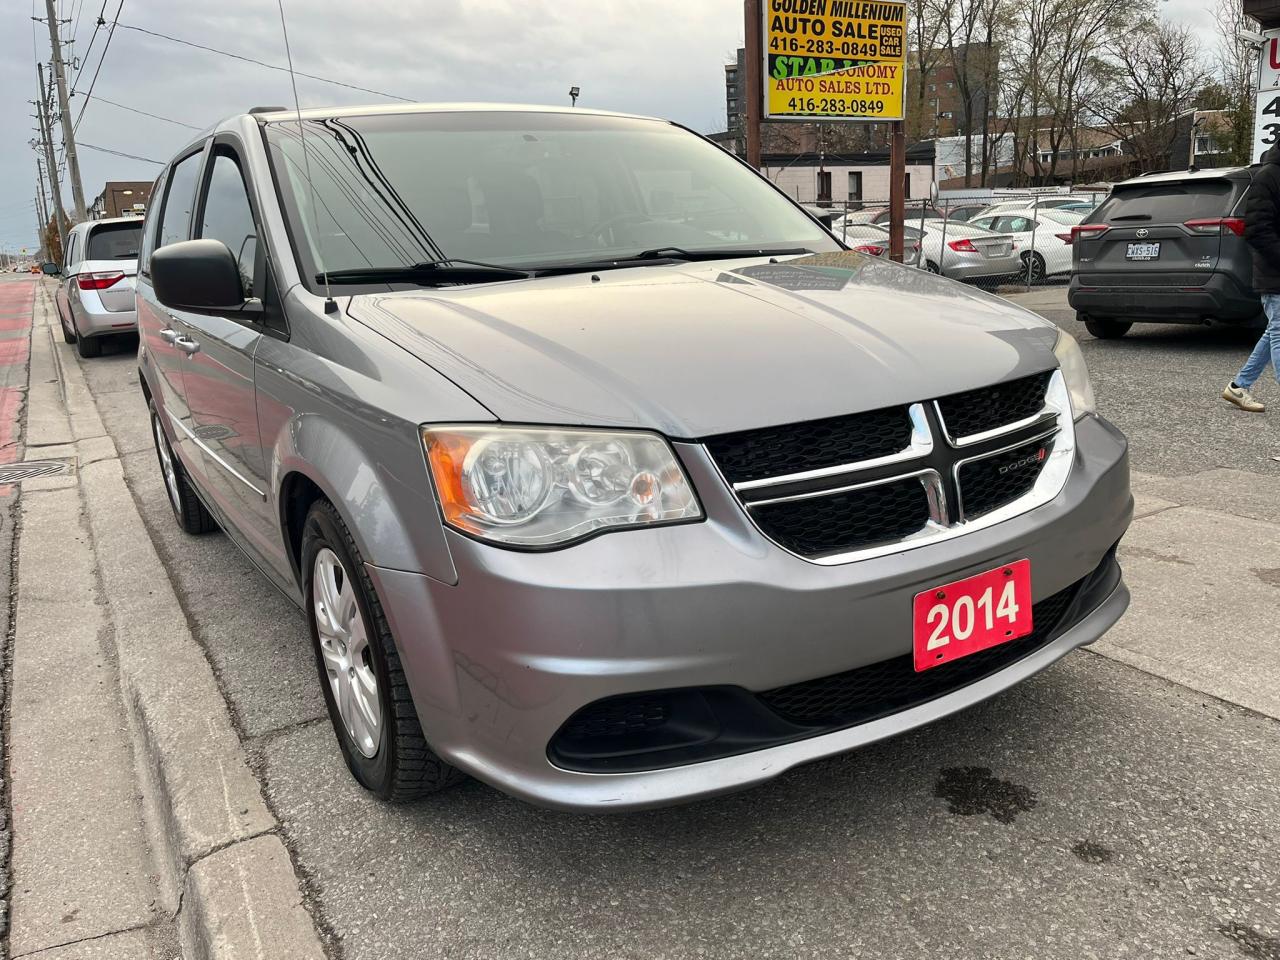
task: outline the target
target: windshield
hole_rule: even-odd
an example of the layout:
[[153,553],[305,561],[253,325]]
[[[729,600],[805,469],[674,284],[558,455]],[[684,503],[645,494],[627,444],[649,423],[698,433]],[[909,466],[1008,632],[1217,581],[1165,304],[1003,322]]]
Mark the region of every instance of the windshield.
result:
[[828,233],[729,154],[684,130],[664,122],[582,114],[544,114],[528,112],[459,112],[385,115],[304,121],[312,188],[296,121],[267,124],[266,139],[305,277],[350,270],[405,267],[453,258],[514,267],[552,266],[620,258],[672,247],[686,251],[800,247],[823,253],[841,249]]
[[136,259],[139,251],[142,221],[130,223],[101,224],[93,228],[87,241],[86,260]]

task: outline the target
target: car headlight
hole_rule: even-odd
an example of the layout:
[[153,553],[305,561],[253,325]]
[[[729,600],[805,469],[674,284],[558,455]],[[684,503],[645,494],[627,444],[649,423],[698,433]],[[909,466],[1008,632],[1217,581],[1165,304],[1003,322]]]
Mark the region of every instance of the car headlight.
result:
[[1096,401],[1084,358],[1074,337],[1065,331],[1060,331],[1054,349],[1070,398],[1074,418],[1078,420],[1088,413],[1096,413]]
[[701,518],[702,512],[692,488],[666,439],[651,433],[566,430],[556,428],[479,426],[424,426],[421,434],[446,524],[482,539],[515,546],[546,547],[577,540],[603,529],[660,524]]

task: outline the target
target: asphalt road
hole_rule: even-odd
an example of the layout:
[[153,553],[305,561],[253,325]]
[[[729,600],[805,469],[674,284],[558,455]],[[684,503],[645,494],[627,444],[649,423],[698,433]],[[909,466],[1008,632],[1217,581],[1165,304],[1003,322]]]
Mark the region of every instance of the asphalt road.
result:
[[[1280,959],[1280,724],[1088,652],[1078,652],[1029,683],[949,720],[847,756],[807,766],[753,791],[679,808],[627,816],[576,816],[533,809],[474,782],[412,807],[383,805],[362,794],[348,777],[328,729],[302,619],[219,534],[194,540],[177,531],[162,491],[134,370],[133,342],[83,365],[108,427],[125,457],[126,475],[191,622],[211,660],[335,955],[353,960],[420,957],[653,958],[1071,958],[1232,957]],[[1278,412],[1261,417],[1240,414],[1215,397],[1250,347],[1248,337],[1172,327],[1138,333],[1121,342],[1084,342],[1104,413],[1130,434],[1138,471],[1175,476],[1222,466],[1275,474],[1280,393],[1273,384],[1258,391]],[[1068,322],[1060,288],[1034,292],[1027,301],[1054,319]]]

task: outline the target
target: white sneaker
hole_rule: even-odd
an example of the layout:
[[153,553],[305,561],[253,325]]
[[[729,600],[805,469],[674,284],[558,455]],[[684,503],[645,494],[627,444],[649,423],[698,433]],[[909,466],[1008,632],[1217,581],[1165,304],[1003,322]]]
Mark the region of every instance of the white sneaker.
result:
[[1229,383],[1224,389],[1221,395],[1223,399],[1233,404],[1244,411],[1261,413],[1265,411],[1265,405],[1252,396],[1249,390],[1235,386]]

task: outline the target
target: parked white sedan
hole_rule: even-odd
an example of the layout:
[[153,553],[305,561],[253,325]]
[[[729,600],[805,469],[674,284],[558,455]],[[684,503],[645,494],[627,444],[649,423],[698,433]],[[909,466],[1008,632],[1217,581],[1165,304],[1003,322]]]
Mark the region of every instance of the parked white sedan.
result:
[[1070,240],[1070,228],[1084,219],[1080,214],[1053,208],[1035,210],[1028,209],[1002,212],[997,214],[985,213],[972,219],[971,224],[1013,236],[1020,252],[1021,274],[1034,283],[1053,276],[1068,275],[1072,268],[1072,248]]

